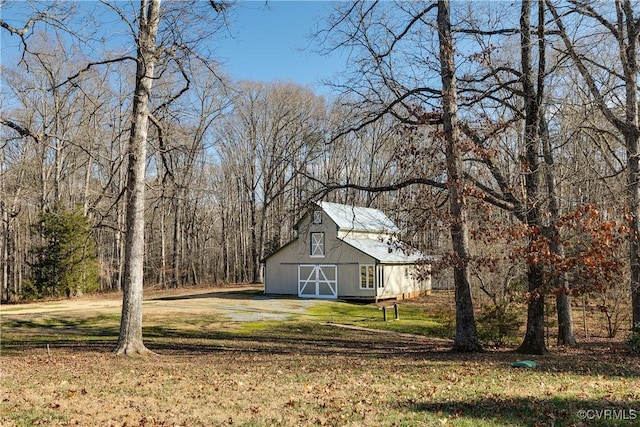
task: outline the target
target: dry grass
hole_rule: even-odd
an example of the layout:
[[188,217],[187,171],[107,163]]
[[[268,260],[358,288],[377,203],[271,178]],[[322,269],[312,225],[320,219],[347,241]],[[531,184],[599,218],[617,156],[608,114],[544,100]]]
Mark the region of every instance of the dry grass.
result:
[[[640,359],[628,354],[620,342],[594,338],[573,349],[553,348],[550,354],[536,358],[541,367],[535,370],[512,369],[511,363],[523,357],[503,348],[480,354],[451,354],[449,339],[384,333],[335,327],[326,320],[373,324],[379,313],[375,307],[323,302],[301,306],[297,300],[256,300],[254,291],[219,294],[205,289],[187,298],[169,294],[145,302],[145,334],[147,346],[158,355],[140,358],[115,357],[111,352],[118,337],[118,305],[100,304],[101,299],[86,299],[84,304],[65,309],[64,302],[2,308],[2,332],[0,425],[4,426],[25,425],[141,426],[181,426],[245,425],[249,426],[348,425],[357,426],[408,425],[501,426],[640,425]],[[435,297],[402,306],[400,328],[403,313],[410,323],[416,312],[427,318],[437,305],[441,310],[444,302]],[[286,319],[276,317],[278,308],[284,312]],[[579,418],[585,410],[590,419]]]

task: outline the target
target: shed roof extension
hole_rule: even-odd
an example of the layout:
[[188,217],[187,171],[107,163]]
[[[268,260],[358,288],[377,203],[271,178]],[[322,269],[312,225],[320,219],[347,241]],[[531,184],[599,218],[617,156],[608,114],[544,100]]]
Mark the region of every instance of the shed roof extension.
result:
[[417,250],[407,251],[398,245],[392,242],[387,242],[379,240],[356,238],[342,238],[341,240],[351,246],[385,264],[412,264],[426,257]]

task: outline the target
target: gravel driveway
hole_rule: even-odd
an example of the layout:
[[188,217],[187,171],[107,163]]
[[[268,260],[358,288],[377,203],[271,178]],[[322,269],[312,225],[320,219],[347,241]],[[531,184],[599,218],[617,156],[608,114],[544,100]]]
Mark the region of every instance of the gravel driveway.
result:
[[[220,316],[232,321],[285,320],[294,315],[303,313],[312,306],[325,303],[325,301],[308,299],[269,297],[260,294],[260,287],[244,288],[212,288],[182,289],[171,291],[148,292],[143,303],[143,309],[145,313],[151,312],[161,314],[167,314],[171,312],[188,312],[194,315],[203,314]],[[116,293],[102,297],[96,296],[67,300],[0,306],[0,316],[6,319],[23,314],[59,314],[67,312],[99,313],[103,314],[120,313],[122,301]]]

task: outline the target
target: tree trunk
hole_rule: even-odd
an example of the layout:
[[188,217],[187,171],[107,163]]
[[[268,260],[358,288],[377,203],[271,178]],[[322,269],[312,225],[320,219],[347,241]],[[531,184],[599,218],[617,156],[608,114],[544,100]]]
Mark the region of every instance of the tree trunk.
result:
[[10,233],[10,227],[8,211],[3,200],[0,203],[0,210],[2,213],[2,243],[1,247],[2,257],[0,263],[2,266],[1,287],[2,294],[0,298],[1,301],[9,301],[9,255]]
[[[542,230],[539,203],[539,143],[540,105],[542,97],[542,89],[540,79],[537,90],[534,85],[532,62],[531,28],[531,0],[523,0],[522,4],[520,22],[522,74],[521,78],[524,97],[525,119],[524,139],[526,154],[525,163],[522,168],[525,172],[526,206],[526,223],[530,228]],[[544,284],[543,273],[540,267],[534,263],[529,263],[527,273],[529,298],[527,316],[527,325],[524,340],[517,351],[528,354],[542,354],[546,352],[544,328]],[[529,241],[528,251],[536,251],[533,247],[533,241]]]
[[251,258],[250,262],[251,274],[251,282],[255,284],[260,282],[259,264],[258,231],[256,192],[252,190],[250,198],[250,248],[249,252]]
[[453,52],[454,44],[451,32],[449,0],[440,0],[438,4],[438,12],[437,16],[441,66],[443,119],[446,150],[446,162],[448,178],[447,187],[449,194],[449,207],[452,220],[450,228],[453,249],[457,259],[454,268],[455,298],[456,306],[456,332],[453,350],[466,352],[473,351],[480,351],[481,347],[478,341],[468,272],[469,250],[467,215],[465,197],[461,187],[462,167],[459,150],[457,146],[460,134],[457,117],[457,98],[454,57]]
[[[624,121],[618,121],[617,126],[624,136],[627,153],[627,177],[629,197],[629,207],[632,218],[631,224],[632,230],[630,238],[630,280],[632,311],[632,325],[640,325],[640,183],[640,90],[638,86],[638,77],[640,73],[639,56],[640,30],[640,18],[634,14],[638,11],[632,5],[630,0],[617,0],[616,4],[620,25],[618,36],[620,55],[624,76],[626,101],[624,110],[625,114]],[[604,111],[605,115],[615,125],[612,115]],[[606,107],[601,105],[602,110]]]
[[115,232],[115,245],[114,247],[116,255],[117,265],[117,278],[115,290],[119,292],[122,291],[123,286],[124,268],[125,261],[124,256],[124,231],[123,233],[125,222],[124,213],[122,207],[119,207],[117,211],[117,220],[118,228]]
[[[546,235],[550,242],[549,247],[551,251],[559,255],[561,259],[564,255],[564,249],[560,242],[560,238],[554,224],[558,219],[560,214],[559,201],[554,169],[554,162],[548,130],[547,122],[541,117],[540,124],[540,133],[543,144],[543,153],[546,165],[545,174],[545,178],[549,200],[549,210],[551,226],[545,227]],[[576,345],[576,340],[573,328],[573,323],[569,292],[569,286],[566,274],[563,273],[556,281],[555,285],[556,289],[556,306],[558,322],[558,336],[557,341],[558,345],[572,346]]]
[[[544,174],[549,202],[550,226],[542,229],[547,232],[546,236],[550,242],[550,250],[555,253],[561,258],[565,255],[555,224],[560,215],[560,206],[555,171],[553,154],[549,132],[548,123],[543,114],[539,112],[539,135],[542,142],[542,147],[545,166],[545,174]],[[562,274],[556,281],[556,306],[558,322],[558,345],[574,346],[577,342],[574,333],[569,291],[569,286],[566,274]],[[546,47],[545,35],[544,2],[540,1],[538,5],[538,37],[539,51],[538,72],[538,91],[543,90],[546,71],[545,51]]]
[[221,209],[220,213],[221,219],[222,250],[222,264],[223,280],[226,284],[230,281],[229,256],[229,236],[227,232],[227,215],[225,207],[226,203],[223,201],[221,204]]
[[[13,287],[14,295],[22,295],[23,275],[23,267],[25,263],[25,258],[26,258],[24,246],[22,242],[20,229],[21,230],[19,221],[14,227],[13,240],[14,241],[13,248],[13,258],[12,262],[13,266],[13,272],[10,268],[9,277],[9,281],[13,283]],[[27,223],[31,224],[32,220]]]
[[160,269],[158,277],[158,281],[161,288],[165,289],[169,287],[166,280],[167,259],[166,258],[166,241],[165,218],[166,214],[165,211],[165,207],[166,199],[163,194],[160,201],[160,253],[161,251],[160,258]]
[[93,162],[90,156],[87,161],[84,183],[83,210],[83,214],[88,217],[89,211],[89,207],[91,178],[91,174]]
[[155,47],[159,21],[160,0],[141,0],[140,9],[136,81],[133,105],[131,132],[129,143],[129,164],[127,184],[127,200],[123,305],[119,338],[115,352],[119,355],[142,354],[150,351],[143,345],[142,332],[142,307],[144,268],[144,224],[146,147],[148,130],[149,100],[153,79],[156,56]]
[[2,230],[0,249],[1,254],[0,265],[2,270],[0,280],[0,302],[9,301],[9,253],[8,249],[10,237],[9,216],[5,200],[4,171],[4,166],[5,162],[4,157],[4,148],[0,148],[0,196],[3,198],[0,201],[0,207]]
[[630,281],[632,309],[632,325],[640,325],[640,190],[640,91],[638,87],[638,77],[640,70],[638,59],[638,52],[640,40],[640,18],[634,15],[634,10],[629,0],[625,0],[623,5],[618,6],[623,10],[627,20],[626,25],[628,38],[625,49],[621,49],[625,79],[625,92],[626,96],[625,115],[626,126],[619,127],[624,135],[627,152],[627,179],[629,191],[629,206],[632,219],[632,233],[630,239]]
[[627,176],[629,192],[629,204],[632,221],[631,219],[630,258],[630,284],[632,308],[632,325],[640,325],[640,244],[639,240],[640,234],[640,184],[638,181],[640,178],[640,164],[639,135],[626,135],[626,142],[628,155],[627,166],[628,171]]
[[263,283],[262,271],[261,264],[261,260],[264,255],[265,240],[265,236],[267,224],[266,211],[266,207],[264,207],[260,213],[259,225],[258,238],[256,250],[253,277],[253,284],[259,284]]
[[573,328],[573,323],[570,299],[570,296],[568,295],[569,289],[565,288],[560,288],[556,296],[556,302],[558,325],[558,336],[557,341],[558,345],[572,346],[576,346],[576,339]]
[[516,351],[519,353],[541,355],[547,351],[545,343],[545,329],[544,314],[545,302],[543,289],[544,287],[543,275],[541,270],[538,266],[530,265],[527,274],[529,294],[529,298],[527,313],[527,322],[525,336],[523,341]]
[[181,237],[182,229],[180,225],[180,222],[182,214],[182,210],[180,204],[180,200],[179,193],[174,193],[173,201],[174,207],[173,238],[172,247],[173,245],[172,259],[173,281],[172,288],[180,287],[182,286],[181,271],[183,267],[181,261],[182,248],[181,243]]

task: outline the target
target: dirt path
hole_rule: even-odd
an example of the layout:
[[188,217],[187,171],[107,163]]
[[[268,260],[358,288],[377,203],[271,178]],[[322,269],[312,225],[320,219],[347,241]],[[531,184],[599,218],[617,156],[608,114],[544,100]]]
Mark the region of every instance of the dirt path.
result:
[[[260,288],[254,287],[244,288],[211,288],[183,289],[170,292],[149,292],[143,303],[144,311],[165,314],[172,312],[188,312],[193,314],[206,313],[215,313],[234,321],[284,320],[295,314],[300,314],[316,304],[322,304],[324,301],[292,298],[271,298],[260,294]],[[7,319],[19,317],[23,315],[82,312],[87,313],[116,314],[120,312],[122,303],[120,298],[116,293],[105,296],[96,296],[67,300],[0,306],[0,317]]]

